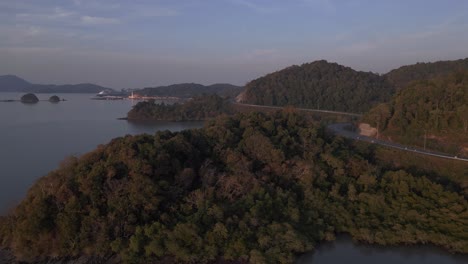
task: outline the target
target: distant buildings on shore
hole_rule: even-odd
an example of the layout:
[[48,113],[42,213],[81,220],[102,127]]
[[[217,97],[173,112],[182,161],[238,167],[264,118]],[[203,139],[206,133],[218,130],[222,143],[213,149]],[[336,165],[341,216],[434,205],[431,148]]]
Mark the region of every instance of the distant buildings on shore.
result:
[[110,90],[104,90],[99,93],[93,98],[91,99],[98,100],[121,100],[125,99],[136,100],[183,100],[183,98],[176,97],[170,96],[146,96],[138,94],[132,91],[131,93],[127,92],[128,91],[117,92]]

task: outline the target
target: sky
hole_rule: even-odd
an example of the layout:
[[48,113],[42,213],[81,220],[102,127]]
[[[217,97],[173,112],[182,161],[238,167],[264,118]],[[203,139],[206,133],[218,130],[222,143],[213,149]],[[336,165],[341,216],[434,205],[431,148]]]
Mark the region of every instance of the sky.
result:
[[400,66],[420,62],[468,58],[468,1],[462,0],[182,0],[0,0],[0,75],[13,74],[34,83],[57,84],[93,83],[113,88],[137,88],[187,82],[195,82],[203,84],[228,83],[243,85],[251,80],[294,64],[298,65],[322,59],[351,67],[357,70],[385,73]]

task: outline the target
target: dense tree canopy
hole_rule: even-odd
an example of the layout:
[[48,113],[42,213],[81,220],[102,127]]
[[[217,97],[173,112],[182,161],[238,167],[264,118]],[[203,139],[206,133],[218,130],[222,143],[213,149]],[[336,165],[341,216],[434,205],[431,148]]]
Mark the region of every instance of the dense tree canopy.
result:
[[397,69],[391,71],[384,76],[398,89],[401,89],[405,87],[413,81],[431,79],[437,77],[441,75],[445,75],[455,71],[459,71],[468,70],[468,58],[458,60],[450,61],[440,61],[429,63],[419,63],[411,65],[403,66]]
[[40,100],[38,98],[35,94],[31,93],[26,93],[28,94],[23,95],[20,100],[22,101],[20,102],[31,104],[36,103]]
[[58,96],[54,95],[50,97],[49,100],[50,102],[55,103],[60,102],[61,100]]
[[316,61],[316,62],[304,64],[300,66],[292,66],[277,72],[272,73],[248,83],[243,93],[238,97],[240,101],[247,103],[265,105],[291,105],[297,107],[354,112],[363,112],[368,110],[375,104],[389,100],[393,92],[392,86],[382,77],[376,74],[367,72],[359,72],[347,67],[342,66],[335,63],[329,63],[325,61]]
[[233,85],[229,84],[215,84],[207,86],[195,83],[184,83],[180,84],[175,84],[167,86],[151,87],[146,88],[136,91],[137,94],[148,96],[168,96],[184,98],[190,98],[204,95],[205,94],[209,95],[214,94],[224,97],[235,97],[242,91],[243,87]]
[[205,95],[194,98],[183,103],[176,103],[171,105],[155,103],[155,101],[148,101],[140,102],[134,106],[127,116],[129,120],[164,120],[177,121],[200,120],[210,119],[222,114],[230,114],[232,111],[231,107],[227,99],[226,100],[215,94],[210,95]]
[[343,138],[328,136],[324,130],[311,124],[292,110],[269,115],[254,113],[220,117],[207,123],[203,129],[178,132],[159,132],[154,135],[129,136],[118,138],[79,158],[71,158],[63,162],[61,167],[38,181],[30,190],[27,196],[11,215],[0,220],[0,245],[11,247],[14,252],[22,257],[45,256],[107,255],[116,254],[126,263],[142,263],[163,259],[177,262],[204,263],[223,259],[260,263],[293,263],[296,254],[312,250],[321,240],[333,240],[336,233],[349,233],[357,240],[384,245],[396,244],[432,243],[457,252],[468,253],[468,202],[462,195],[421,175],[413,175],[403,170],[382,169],[374,160],[370,149],[356,148]]
[[438,143],[439,148],[444,146],[453,145],[458,149],[454,151],[459,152],[468,147],[468,71],[462,71],[439,77],[428,80],[413,82],[405,88],[400,90],[389,103],[382,104],[374,108],[364,116],[363,120],[370,123],[381,131],[381,135],[409,144],[416,145],[420,145],[424,144],[424,136],[426,136],[431,144]]

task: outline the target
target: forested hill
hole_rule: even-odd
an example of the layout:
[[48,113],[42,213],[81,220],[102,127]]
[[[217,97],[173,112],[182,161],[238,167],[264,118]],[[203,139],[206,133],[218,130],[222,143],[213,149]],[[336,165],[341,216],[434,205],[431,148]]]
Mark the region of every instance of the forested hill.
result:
[[398,89],[404,88],[408,84],[413,81],[418,80],[422,80],[434,78],[441,75],[445,75],[455,71],[468,70],[468,58],[458,60],[450,61],[440,61],[429,63],[419,63],[411,65],[403,66],[397,69],[391,71],[384,76]]
[[154,101],[145,101],[137,103],[128,113],[127,116],[128,120],[155,120],[178,121],[190,121],[211,119],[223,114],[232,114],[233,112],[231,105],[227,99],[222,98],[215,94],[210,95],[198,96],[192,99],[182,103],[176,103],[171,105],[155,103]]
[[372,109],[369,113],[364,116],[363,121],[379,128],[381,136],[384,136],[406,144],[423,146],[425,137],[429,148],[444,149],[451,152],[468,154],[468,70],[437,77],[429,80],[413,82],[403,89],[399,90],[389,103],[382,104]]
[[366,72],[360,72],[347,67],[321,60],[299,66],[292,66],[277,72],[272,73],[258,79],[252,81],[247,84],[244,91],[238,98],[239,101],[246,103],[266,105],[292,105],[296,107],[353,112],[364,112],[368,110],[377,103],[384,102],[390,99],[394,89],[385,79],[377,74]]
[[0,218],[0,247],[9,247],[16,255],[28,260],[35,257],[118,256],[124,263],[207,263],[229,261],[257,263],[293,263],[298,254],[310,251],[321,241],[334,239],[335,234],[349,233],[355,240],[384,245],[432,243],[455,252],[468,253],[467,218],[468,202],[461,194],[422,175],[415,175],[403,170],[384,169],[375,162],[373,151],[362,145],[357,149],[341,138],[330,137],[320,128],[314,126],[292,111],[269,114],[253,113],[219,118],[208,123],[205,128],[174,133],[167,131],[149,135],[129,136],[118,138],[79,158],[68,159],[59,168],[37,182],[29,191],[26,197],[10,216]]
[[136,91],[137,94],[148,96],[170,96],[184,98],[189,98],[203,95],[204,94],[216,94],[223,97],[235,97],[244,89],[241,87],[229,84],[216,84],[205,86],[200,84],[192,83],[183,83],[181,84],[176,84],[167,86],[163,86],[151,88],[146,88]]
[[81,84],[67,85],[53,85],[33,84],[26,81],[16,76],[12,75],[5,75],[0,77],[0,92],[11,92],[34,93],[98,93],[104,90],[113,90],[108,88],[93,84],[85,83]]

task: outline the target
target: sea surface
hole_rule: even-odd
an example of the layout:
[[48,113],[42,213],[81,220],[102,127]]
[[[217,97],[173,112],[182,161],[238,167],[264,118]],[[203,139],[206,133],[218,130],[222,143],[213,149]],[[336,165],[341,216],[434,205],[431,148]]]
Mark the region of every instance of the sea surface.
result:
[[323,243],[317,247],[315,251],[304,255],[299,258],[296,264],[339,264],[346,263],[369,264],[464,264],[468,263],[468,255],[457,255],[451,254],[440,248],[430,245],[402,246],[379,246],[354,243],[349,236],[339,236],[336,241]]
[[[179,131],[185,129],[203,127],[203,122],[177,122],[133,123],[117,119],[125,116],[135,102],[129,100],[105,101],[89,100],[94,95],[86,94],[56,94],[67,101],[55,104],[45,101],[32,105],[23,104],[19,102],[0,102],[0,215],[4,214],[24,197],[28,189],[36,180],[50,171],[57,168],[62,160],[71,155],[77,156],[95,149],[98,145],[107,143],[113,138],[131,134],[154,133],[161,130]],[[302,256],[297,263],[304,264],[314,263],[323,264],[359,263],[363,264],[380,263],[378,264],[395,263],[403,264],[442,263],[453,264],[468,263],[468,257],[451,255],[445,251],[434,247],[426,246],[398,247],[379,247],[354,244],[349,238],[345,237],[334,242],[326,243],[318,247],[316,251]],[[0,93],[0,100],[19,99],[22,94],[14,93]],[[47,100],[52,94],[37,94],[40,100]]]
[[[93,150],[100,144],[105,144],[115,137],[145,133],[152,134],[162,130],[179,131],[185,129],[202,127],[204,122],[173,122],[135,123],[117,119],[126,116],[127,113],[136,102],[131,100],[117,100],[111,101],[91,100],[92,94],[56,94],[67,101],[52,103],[46,101],[53,94],[36,94],[41,101],[36,104],[24,104],[20,102],[0,102],[0,214],[4,214],[22,199],[31,185],[40,177],[57,168],[61,161],[71,155],[77,156]],[[23,95],[19,93],[0,93],[0,100],[19,99]]]

